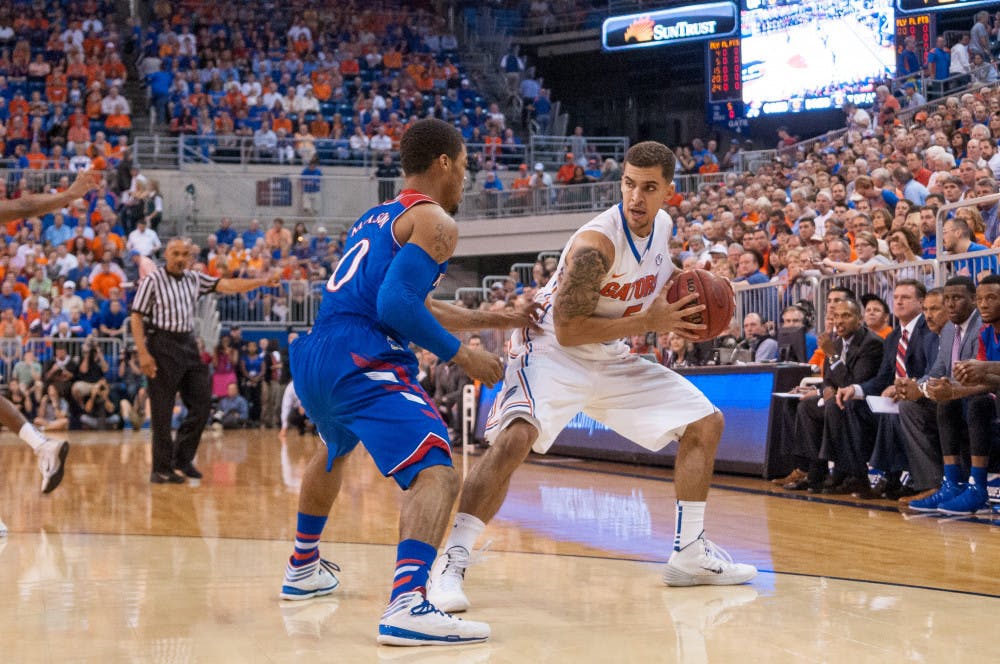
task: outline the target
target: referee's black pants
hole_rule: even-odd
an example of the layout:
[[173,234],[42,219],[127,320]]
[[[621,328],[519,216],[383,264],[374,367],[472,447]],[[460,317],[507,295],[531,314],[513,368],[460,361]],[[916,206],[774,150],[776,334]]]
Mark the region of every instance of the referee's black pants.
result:
[[[194,335],[190,333],[176,333],[159,330],[147,331],[147,346],[156,363],[157,376],[149,381],[149,395],[151,412],[153,472],[168,474],[175,468],[181,469],[192,463],[196,454],[201,435],[210,415],[212,399],[209,368],[200,359]],[[171,418],[176,396],[178,391],[188,412],[179,429],[174,440],[171,433]]]

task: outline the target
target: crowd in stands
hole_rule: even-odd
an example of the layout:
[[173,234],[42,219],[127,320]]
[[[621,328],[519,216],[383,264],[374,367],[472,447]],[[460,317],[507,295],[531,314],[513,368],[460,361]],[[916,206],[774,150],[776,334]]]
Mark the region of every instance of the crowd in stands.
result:
[[92,162],[103,168],[103,163],[118,163],[131,131],[131,105],[121,92],[128,75],[120,53],[121,40],[115,20],[113,3],[107,1],[61,2],[46,0],[38,2],[16,2],[0,4],[0,157],[12,158],[19,166],[33,169],[82,170]]
[[454,123],[469,143],[496,146],[516,141],[496,105],[483,98],[462,68],[456,37],[446,28],[445,18],[418,2],[403,10],[391,3],[330,3],[318,9],[313,3],[293,2],[281,7],[264,0],[227,5],[196,0],[162,1],[156,3],[154,19],[145,27],[135,23],[131,37],[142,57],[139,68],[147,80],[158,123],[166,124],[173,135],[193,135],[207,159],[250,149],[252,159],[290,163],[331,162],[363,159],[367,153],[395,152],[407,126],[418,118],[435,117]]

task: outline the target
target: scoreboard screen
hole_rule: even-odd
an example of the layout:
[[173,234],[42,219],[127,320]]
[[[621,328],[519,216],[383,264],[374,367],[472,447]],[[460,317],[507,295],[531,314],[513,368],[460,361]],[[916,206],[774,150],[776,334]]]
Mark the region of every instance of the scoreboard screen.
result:
[[891,0],[742,0],[741,23],[741,79],[746,117],[836,109],[848,100],[865,106],[874,102],[876,85],[895,74],[896,64],[894,12]]
[[742,69],[741,48],[740,39],[735,37],[726,39],[712,40],[708,41],[707,58],[707,63],[709,94],[709,101],[714,102],[742,100],[742,86],[741,79]]
[[914,13],[934,11],[941,11],[961,9],[967,9],[976,7],[990,5],[996,6],[996,0],[896,0],[899,11],[906,13]]
[[906,37],[914,37],[916,44],[915,51],[921,63],[925,63],[927,59],[927,52],[934,48],[935,34],[933,17],[929,14],[920,14],[898,15],[895,20],[896,26],[895,40],[897,55],[901,55]]

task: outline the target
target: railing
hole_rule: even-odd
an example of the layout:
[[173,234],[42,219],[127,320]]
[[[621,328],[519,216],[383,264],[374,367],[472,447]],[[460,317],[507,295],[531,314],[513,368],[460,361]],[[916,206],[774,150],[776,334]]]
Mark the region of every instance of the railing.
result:
[[23,341],[20,337],[7,338],[3,336],[0,340],[0,382],[7,384],[11,378],[13,369],[17,362],[23,359],[25,352],[31,351],[39,363],[43,365],[43,378],[44,376],[44,364],[53,357],[56,346],[67,347],[67,354],[78,366],[85,352],[95,345],[109,365],[109,372],[116,376],[120,360],[124,356],[125,342],[123,338],[105,337],[76,337],[68,338],[46,337],[29,337]]
[[313,296],[325,285],[325,281],[292,280],[282,282],[281,287],[261,288],[243,294],[216,295],[218,322],[223,327],[236,325],[269,328],[273,327],[304,326],[313,324],[320,302]]
[[910,262],[881,266],[854,273],[839,273],[821,276],[813,304],[816,310],[816,329],[822,329],[825,322],[825,304],[828,293],[834,287],[849,287],[859,298],[867,293],[877,295],[891,307],[893,291],[898,281],[905,279],[911,279],[921,282],[928,289],[934,288],[937,281],[937,263],[932,260],[917,260]]
[[618,203],[621,199],[620,184],[616,181],[554,186],[534,189],[515,189],[507,191],[483,190],[473,193],[466,193],[456,218],[460,220],[554,214],[584,211],[598,211]]
[[673,183],[677,192],[682,194],[699,192],[703,186],[708,185],[710,186],[724,183],[730,172],[720,172],[716,173],[681,175],[675,176]]
[[[530,141],[530,159],[533,163],[541,162],[548,168],[557,168],[565,162],[565,156],[567,152],[572,152],[570,136],[538,135],[532,135]],[[629,146],[629,138],[624,136],[600,137],[587,136],[582,137],[589,149],[589,153],[597,155],[602,159],[613,158],[621,165]],[[577,160],[586,157],[587,153],[573,155]]]

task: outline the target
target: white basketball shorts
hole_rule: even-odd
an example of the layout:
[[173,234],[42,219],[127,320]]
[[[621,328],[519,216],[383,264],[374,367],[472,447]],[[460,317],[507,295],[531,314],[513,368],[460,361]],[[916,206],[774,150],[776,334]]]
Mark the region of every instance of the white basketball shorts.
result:
[[525,352],[510,361],[506,371],[503,388],[499,393],[488,418],[485,432],[487,440],[492,443],[503,429],[516,419],[523,419],[538,428],[539,434],[533,446],[534,452],[545,454],[561,431],[577,413],[582,412],[643,447],[656,452],[682,436],[687,425],[708,416],[717,410],[693,384],[673,371],[635,355],[606,360],[579,360],[554,348],[545,351]]

